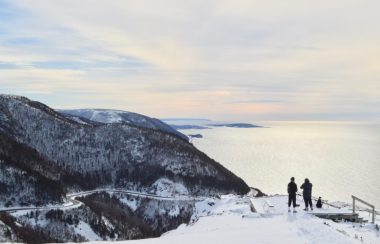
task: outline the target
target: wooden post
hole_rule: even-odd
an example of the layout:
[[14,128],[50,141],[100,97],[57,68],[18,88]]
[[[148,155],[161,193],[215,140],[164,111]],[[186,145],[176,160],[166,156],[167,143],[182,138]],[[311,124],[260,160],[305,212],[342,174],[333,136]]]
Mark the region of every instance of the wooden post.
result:
[[355,202],[356,200],[370,207],[371,209],[372,207],[372,222],[374,225],[375,221],[375,213],[376,215],[375,206],[371,204],[370,204],[367,202],[366,202],[363,200],[352,195],[353,201],[353,213],[355,213]]
[[375,224],[375,208],[373,205],[372,212],[372,223]]

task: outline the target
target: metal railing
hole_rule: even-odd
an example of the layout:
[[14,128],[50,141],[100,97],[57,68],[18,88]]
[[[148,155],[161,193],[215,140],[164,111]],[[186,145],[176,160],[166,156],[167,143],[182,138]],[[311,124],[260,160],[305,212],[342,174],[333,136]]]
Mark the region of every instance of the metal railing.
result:
[[376,212],[375,210],[375,206],[357,197],[352,195],[353,203],[353,213],[355,214],[356,205],[356,201],[357,201],[370,207],[371,209],[372,207],[372,222],[374,225],[375,221]]

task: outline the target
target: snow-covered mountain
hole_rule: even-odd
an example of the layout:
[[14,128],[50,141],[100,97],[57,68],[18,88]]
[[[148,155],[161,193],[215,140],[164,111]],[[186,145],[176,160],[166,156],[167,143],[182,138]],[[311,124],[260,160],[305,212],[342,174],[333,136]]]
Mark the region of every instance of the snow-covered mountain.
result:
[[170,126],[158,119],[131,112],[117,110],[97,109],[74,109],[72,110],[56,110],[59,112],[70,118],[82,123],[88,123],[88,120],[106,124],[118,123],[123,124],[128,124],[145,128],[157,129],[169,133],[176,135],[184,139],[188,139],[187,136],[181,133],[174,129]]
[[28,167],[32,171],[63,184],[70,189],[91,189],[102,186],[109,186],[143,188],[147,188],[157,180],[163,177],[182,183],[187,187],[190,194],[203,194],[232,192],[243,193],[247,191],[248,187],[244,182],[222,166],[202,153],[181,137],[155,129],[140,127],[143,122],[139,120],[139,125],[121,123],[109,124],[84,124],[66,117],[43,104],[23,97],[0,95],[0,132],[5,144],[13,143],[17,146],[2,150],[2,160],[5,164],[11,164],[11,167],[16,167],[13,151],[17,147],[24,147],[20,155],[24,155],[24,150],[38,158],[33,166],[29,165],[28,159],[23,159],[23,167]]
[[[81,117],[65,116],[43,104],[23,97],[6,95],[0,95],[0,208],[5,209],[27,206],[45,206],[49,204],[59,205],[63,203],[67,193],[101,188],[135,190],[143,193],[161,195],[167,198],[172,195],[203,196],[210,196],[228,193],[244,194],[250,190],[244,181],[197,149],[182,136],[150,124],[151,120],[130,119],[128,123],[100,123]],[[36,226],[30,223],[30,214],[21,225],[15,224],[23,220],[0,212],[0,228],[12,236],[6,240],[40,242],[82,241],[83,237],[78,230],[88,228],[105,240],[110,239],[123,240],[157,236],[189,220],[193,210],[194,201],[185,201],[181,204],[177,203],[161,203],[166,198],[137,199],[133,204],[120,196],[97,193],[88,197],[84,196],[80,205],[65,213],[47,211],[43,212],[45,220]],[[38,223],[37,212],[32,214],[36,220],[32,223]],[[149,118],[143,116],[135,118]]]

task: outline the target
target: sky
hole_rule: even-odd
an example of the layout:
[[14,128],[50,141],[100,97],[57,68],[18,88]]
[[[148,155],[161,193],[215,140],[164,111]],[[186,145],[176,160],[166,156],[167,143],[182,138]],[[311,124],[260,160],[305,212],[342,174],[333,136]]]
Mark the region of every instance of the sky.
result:
[[54,108],[105,108],[126,110],[161,118],[175,117],[198,118],[232,121],[287,120],[353,120],[380,121],[380,0],[320,0],[316,1],[294,0],[201,0],[134,0],[56,0],[0,0],[0,93],[23,95],[42,102]]

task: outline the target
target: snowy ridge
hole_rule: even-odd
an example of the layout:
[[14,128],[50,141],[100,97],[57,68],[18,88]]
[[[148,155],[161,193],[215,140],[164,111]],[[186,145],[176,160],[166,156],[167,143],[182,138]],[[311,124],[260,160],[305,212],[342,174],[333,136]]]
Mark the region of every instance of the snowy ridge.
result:
[[116,110],[98,109],[74,109],[72,110],[56,110],[64,115],[70,117],[75,116],[77,119],[84,118],[88,120],[105,124],[122,123],[153,129],[157,129],[162,131],[176,135],[186,140],[188,140],[187,136],[179,132],[171,127],[160,120],[146,116],[136,113],[125,111]]

